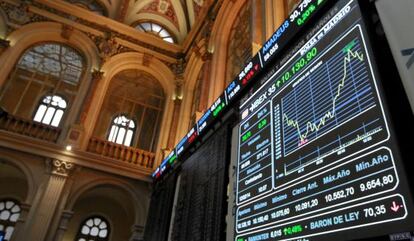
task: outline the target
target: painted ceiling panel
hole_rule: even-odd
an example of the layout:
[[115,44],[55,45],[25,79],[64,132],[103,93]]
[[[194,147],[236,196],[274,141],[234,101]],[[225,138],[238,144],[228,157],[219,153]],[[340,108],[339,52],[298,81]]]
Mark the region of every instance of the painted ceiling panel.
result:
[[105,10],[105,15],[112,19],[134,27],[139,22],[152,22],[160,24],[172,33],[179,43],[183,41],[196,21],[199,21],[200,13],[206,5],[207,0],[64,0],[73,3],[90,10],[93,11],[92,6],[97,5],[102,6]]

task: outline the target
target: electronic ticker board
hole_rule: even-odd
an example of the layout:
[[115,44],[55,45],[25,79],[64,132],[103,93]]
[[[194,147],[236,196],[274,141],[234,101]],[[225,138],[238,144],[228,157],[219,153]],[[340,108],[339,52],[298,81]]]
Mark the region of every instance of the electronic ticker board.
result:
[[339,0],[308,33],[306,40],[264,83],[257,86],[253,94],[244,99],[240,106],[241,121],[239,131],[236,192],[235,241],[275,240],[330,241],[350,240],[412,229],[414,226],[412,204],[397,146],[394,140],[392,127],[389,120],[366,29],[357,0]]
[[[283,49],[295,35],[299,33],[306,23],[315,17],[323,8],[329,2],[326,0],[306,0],[301,2],[291,15],[289,20],[286,20],[275,32],[259,51],[244,67],[233,81],[226,87],[224,92],[203,115],[197,122],[195,126],[184,136],[175,148],[177,156],[177,161],[185,161],[180,158],[185,151],[188,150],[192,143],[203,134],[204,134],[211,124],[220,119],[227,107],[238,103],[241,93],[249,89],[252,84],[256,81],[263,68],[279,55]],[[161,172],[162,163],[151,176],[157,181],[167,172]]]

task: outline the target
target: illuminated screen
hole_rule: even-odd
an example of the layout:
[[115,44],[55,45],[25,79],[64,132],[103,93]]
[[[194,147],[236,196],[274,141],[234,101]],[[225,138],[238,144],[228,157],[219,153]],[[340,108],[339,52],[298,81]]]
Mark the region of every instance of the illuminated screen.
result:
[[382,100],[382,94],[360,10],[357,1],[339,1],[310,32],[299,48],[277,68],[275,72],[247,98],[242,103],[240,109],[241,119],[239,135],[236,190],[235,241],[277,240],[342,241],[376,236],[413,228],[412,207],[397,148],[393,140],[391,127],[387,120],[387,112]]

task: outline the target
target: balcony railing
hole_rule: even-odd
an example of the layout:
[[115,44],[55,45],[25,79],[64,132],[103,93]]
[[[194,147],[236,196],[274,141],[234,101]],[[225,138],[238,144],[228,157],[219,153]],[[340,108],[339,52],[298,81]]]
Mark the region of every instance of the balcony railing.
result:
[[154,163],[155,157],[154,153],[135,148],[122,145],[111,142],[94,137],[90,139],[89,144],[87,150],[92,153],[111,158],[143,167],[148,168],[152,168]]
[[0,129],[35,138],[51,142],[56,142],[61,132],[61,129],[36,122],[19,117],[3,112],[0,116]]

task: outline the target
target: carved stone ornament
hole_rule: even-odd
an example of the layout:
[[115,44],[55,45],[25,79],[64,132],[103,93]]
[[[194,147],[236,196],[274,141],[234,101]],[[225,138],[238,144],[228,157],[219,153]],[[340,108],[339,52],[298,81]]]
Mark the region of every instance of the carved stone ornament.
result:
[[74,27],[66,24],[62,24],[62,30],[61,34],[62,38],[67,39],[65,40],[69,40],[74,30]]
[[15,7],[9,10],[8,15],[10,19],[11,20],[16,23],[22,25],[27,23],[30,22],[33,15],[34,14],[29,11],[29,6],[30,2],[29,1],[25,1],[21,3],[19,7]]
[[115,37],[111,35],[107,36],[109,37],[104,38],[100,38],[98,42],[98,46],[100,54],[100,58],[101,57],[103,61],[105,61],[110,57],[116,54],[117,53],[120,46],[116,41]]
[[92,73],[92,81],[99,81],[103,79],[104,74],[105,73],[99,70],[94,70]]
[[68,176],[70,172],[75,166],[74,164],[66,161],[63,161],[55,159],[54,161],[53,159],[52,172],[54,174],[64,176]]

